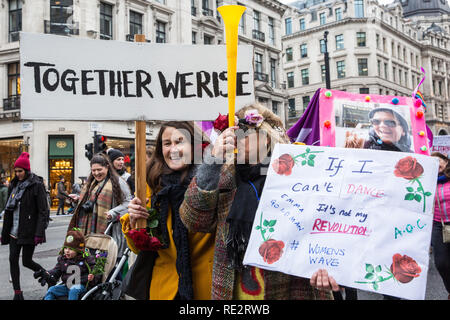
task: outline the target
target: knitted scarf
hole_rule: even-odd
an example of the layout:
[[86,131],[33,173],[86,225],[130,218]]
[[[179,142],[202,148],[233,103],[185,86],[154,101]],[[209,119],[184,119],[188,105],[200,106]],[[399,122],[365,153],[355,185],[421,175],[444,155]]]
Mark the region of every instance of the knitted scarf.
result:
[[265,181],[267,175],[261,174],[261,170],[266,169],[268,165],[258,164],[253,166],[247,165],[236,165],[236,183],[237,189],[226,221],[229,225],[229,230],[226,242],[228,257],[232,264],[232,267],[240,271],[243,267],[242,263],[249,240],[254,219]]
[[[91,233],[103,233],[106,229],[108,223],[106,213],[112,208],[113,196],[112,184],[109,178],[104,186],[103,186],[104,182],[99,183],[95,182],[92,184],[89,190],[89,195],[85,202],[89,200],[94,202],[96,193],[99,187],[103,187],[99,195],[98,196],[93,212],[86,213],[82,210],[79,210],[73,219],[76,223],[76,227],[80,228],[84,235]],[[80,194],[80,199],[82,199],[87,191],[84,187]]]
[[193,176],[195,170],[191,170],[186,178],[181,183],[181,173],[178,172],[162,175],[161,180],[161,185],[162,189],[154,196],[152,196],[152,208],[156,208],[159,212],[160,216],[160,225],[162,229],[162,235],[165,246],[163,249],[167,248],[169,244],[169,230],[167,230],[167,220],[170,207],[172,214],[172,225],[173,237],[177,253],[176,263],[176,267],[179,278],[177,299],[188,300],[192,300],[194,296],[193,294],[192,275],[190,260],[188,231],[180,219],[179,209],[184,199],[184,195]]

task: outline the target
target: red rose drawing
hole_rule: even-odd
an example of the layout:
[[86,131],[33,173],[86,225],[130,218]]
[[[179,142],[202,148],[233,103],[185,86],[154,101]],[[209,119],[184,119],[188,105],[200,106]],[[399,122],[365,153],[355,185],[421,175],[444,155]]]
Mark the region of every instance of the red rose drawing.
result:
[[145,228],[140,228],[142,229],[135,229],[131,230],[128,232],[128,236],[133,242],[136,248],[140,250],[141,251],[155,251],[161,248],[162,244],[161,243],[157,237],[153,237],[148,234]]
[[286,176],[290,175],[295,164],[295,162],[292,156],[288,154],[283,154],[277,159],[275,159],[272,165],[273,168],[276,173],[282,175],[286,175]]
[[224,129],[228,128],[228,115],[221,115],[219,112],[219,115],[215,121],[213,123],[213,127],[218,130],[221,131],[226,130]]
[[399,160],[395,166],[394,175],[409,180],[415,179],[419,177],[423,174],[424,170],[421,164],[419,163],[418,163],[417,159],[411,156],[409,156]]
[[263,257],[264,262],[271,264],[279,260],[282,254],[283,254],[284,242],[282,241],[278,241],[274,239],[267,239],[269,240],[263,242],[260,247],[259,250],[260,255]]
[[407,255],[395,254],[393,257],[393,262],[391,265],[390,269],[393,275],[399,282],[403,283],[407,283],[413,280],[414,278],[419,277],[421,270],[416,261]]

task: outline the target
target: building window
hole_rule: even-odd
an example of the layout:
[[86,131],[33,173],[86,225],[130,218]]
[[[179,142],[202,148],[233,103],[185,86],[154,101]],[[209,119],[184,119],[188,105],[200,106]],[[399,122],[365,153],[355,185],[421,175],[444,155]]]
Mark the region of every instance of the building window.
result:
[[358,59],[358,72],[359,76],[367,76],[368,74],[368,62],[367,58],[360,58],[362,59]]
[[10,63],[12,64],[8,64],[8,97],[14,97],[20,95],[20,64],[18,63]]
[[278,106],[279,102],[277,101],[272,101],[272,112],[277,115],[278,113]]
[[310,96],[303,96],[302,99],[303,106],[303,110],[304,110],[308,107],[310,100]]
[[305,20],[306,19],[302,18],[299,20],[300,28],[301,31],[306,30]]
[[325,53],[326,49],[325,45],[325,41],[326,40],[322,39],[320,41],[320,53]]
[[197,38],[196,40],[197,36],[197,32],[192,31],[192,44],[196,44],[197,42]]
[[136,34],[142,34],[143,32],[142,23],[142,19],[143,15],[139,13],[132,11],[130,11],[130,35],[133,36]]
[[20,0],[9,0],[9,42],[19,41],[19,33],[22,29],[22,1]]
[[379,60],[377,60],[377,73],[380,78],[381,76],[381,61]]
[[260,24],[261,16],[260,12],[259,12],[255,10],[253,10],[253,18],[254,26],[254,30],[260,31],[261,27],[260,29]]
[[209,45],[213,44],[213,41],[214,37],[212,36],[206,35],[205,33],[204,38],[204,43],[205,45]]
[[300,47],[301,58],[303,58],[307,57],[307,44],[302,44]]
[[[245,33],[245,17],[246,15],[244,11],[244,15],[243,13],[239,23],[239,33],[244,35]],[[239,5],[243,6],[243,4],[237,3]]]
[[210,8],[209,0],[202,0],[202,14],[205,16],[214,16],[214,12]]
[[302,69],[301,71],[302,85],[309,85],[309,69]]
[[388,77],[388,64],[386,63],[384,63],[384,77],[387,81]]
[[338,21],[342,20],[342,8],[336,8],[335,11],[336,21]]
[[340,78],[345,78],[345,61],[337,61],[337,77]]
[[289,62],[287,61],[292,61],[293,59],[293,49],[291,48],[286,48],[286,61]]
[[336,44],[336,50],[343,50],[344,48],[344,38],[342,34],[335,36]]
[[369,88],[359,88],[359,93],[362,94],[369,94],[370,92],[369,93]]
[[288,72],[287,75],[288,88],[293,88],[294,86],[294,72]]
[[111,40],[113,37],[112,18],[112,14],[113,6],[102,2],[100,4],[100,39]]
[[271,80],[271,84],[272,88],[275,88],[276,86],[276,59],[271,58],[270,61],[270,68]]
[[[166,23],[159,21],[157,21],[156,24],[156,42],[159,43],[165,43],[167,42],[166,35]],[[207,36],[204,36],[205,39],[205,44],[208,44],[206,41]]]
[[355,0],[354,2],[355,12],[355,16],[356,18],[360,18],[364,17],[364,1],[362,0]]
[[324,12],[322,13],[320,13],[319,16],[320,25],[322,25],[326,24],[326,13]]
[[288,99],[288,117],[291,118],[295,118],[296,116],[295,99],[296,98],[290,98],[292,99]]
[[360,47],[365,47],[366,45],[366,33],[364,32],[357,32],[356,34],[357,42],[357,46]]
[[261,74],[263,72],[262,67],[262,58],[263,58],[262,54],[258,53],[255,53],[255,72]]
[[275,45],[275,30],[274,19],[271,17],[268,18],[269,34],[269,44],[274,45]]
[[75,34],[79,32],[74,32],[74,24],[72,19],[73,13],[73,0],[67,0],[63,1],[55,0],[50,0],[50,23],[48,26],[46,23],[46,28],[45,32],[48,33],[63,35]]
[[288,35],[292,33],[292,22],[291,18],[286,18],[285,21],[285,27],[286,35]]

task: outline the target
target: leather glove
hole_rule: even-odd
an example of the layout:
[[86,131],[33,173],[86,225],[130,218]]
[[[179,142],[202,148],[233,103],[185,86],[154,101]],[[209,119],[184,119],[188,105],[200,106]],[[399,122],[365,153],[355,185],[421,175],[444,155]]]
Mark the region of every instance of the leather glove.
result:
[[33,275],[35,279],[38,279],[38,282],[42,285],[40,286],[45,286],[45,284],[48,284],[49,287],[55,286],[57,282],[56,280],[49,272],[44,269],[42,269],[40,270],[35,272]]

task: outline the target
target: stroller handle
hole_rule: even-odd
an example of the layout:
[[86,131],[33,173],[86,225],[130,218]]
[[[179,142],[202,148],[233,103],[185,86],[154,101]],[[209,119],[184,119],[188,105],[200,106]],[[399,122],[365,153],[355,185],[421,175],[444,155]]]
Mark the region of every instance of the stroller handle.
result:
[[104,232],[105,235],[107,235],[110,230],[115,222],[111,221],[112,222],[109,222],[105,231]]

